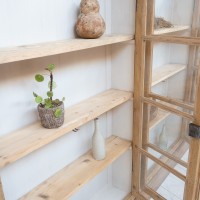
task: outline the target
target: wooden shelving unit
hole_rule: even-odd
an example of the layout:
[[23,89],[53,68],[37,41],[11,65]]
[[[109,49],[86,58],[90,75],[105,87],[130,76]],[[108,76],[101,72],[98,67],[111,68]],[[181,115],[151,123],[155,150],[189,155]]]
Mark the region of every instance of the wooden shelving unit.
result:
[[131,142],[124,140],[114,136],[107,139],[106,150],[107,154],[105,159],[101,161],[94,160],[91,154],[91,151],[82,156],[71,164],[60,171],[47,180],[20,199],[23,200],[28,200],[32,199],[36,200],[49,199],[55,200],[56,199],[67,199],[93,178],[104,169],[125,152],[131,147]]
[[188,26],[182,26],[174,25],[174,27],[170,28],[162,28],[154,30],[154,35],[166,34],[181,33],[185,31],[189,30],[190,27]]
[[4,167],[27,155],[32,152],[57,139],[65,134],[82,125],[90,121],[104,113],[127,101],[132,98],[133,98],[133,94],[130,92],[123,91],[111,89],[104,92],[88,99],[71,107],[67,108],[66,111],[65,121],[63,126],[57,129],[46,129],[42,127],[39,122],[14,132],[3,137],[1,137],[0,144],[0,168]]
[[166,65],[165,65],[159,68],[154,70],[153,72],[152,79],[152,86],[154,86],[159,83],[173,76],[186,69],[186,66],[181,64],[168,64]]
[[7,48],[1,48],[0,51],[0,64],[30,59],[36,58],[53,55],[65,53],[70,52],[97,47],[112,44],[123,42],[130,41],[134,39],[134,35],[111,35],[109,36],[104,36],[98,39],[82,39],[78,38],[59,41],[50,42],[31,45],[26,46],[22,46]]

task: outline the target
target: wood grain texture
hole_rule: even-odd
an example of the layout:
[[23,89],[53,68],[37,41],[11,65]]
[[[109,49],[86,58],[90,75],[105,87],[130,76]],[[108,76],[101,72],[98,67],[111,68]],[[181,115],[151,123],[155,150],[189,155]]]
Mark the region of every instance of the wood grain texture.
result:
[[10,48],[1,48],[0,51],[0,64],[12,62],[29,59],[36,58],[53,55],[65,53],[80,50],[112,44],[133,40],[133,35],[111,35],[109,36],[105,36],[98,39],[82,39],[78,38],[59,41],[50,42],[37,44],[25,46],[21,46]]
[[[185,191],[184,196],[184,200],[198,200],[200,196],[200,139],[195,138],[191,138],[190,148],[189,157],[189,165],[187,174]],[[193,123],[199,126],[200,126],[200,66],[199,64],[197,79],[197,86],[196,93],[197,93],[195,102],[195,106],[194,119]],[[200,1],[196,1],[196,5],[197,3],[200,9]]]
[[90,121],[104,113],[123,103],[127,101],[133,97],[133,93],[117,90],[112,89],[104,92],[88,99],[80,103],[66,109],[65,114],[65,121],[62,127],[55,129],[46,129],[41,126],[39,122],[14,132],[5,136],[1,137],[0,144],[0,166],[1,168],[25,156],[34,151],[55,140],[67,133],[80,126]]
[[186,109],[188,109],[184,111],[192,110],[190,111],[194,111],[194,105],[190,104],[192,103],[188,104],[187,104],[183,101],[174,99],[170,97],[163,96],[158,94],[151,93],[148,95],[154,99],[160,100],[161,101],[165,101],[163,102],[168,103],[176,106],[179,107]]
[[37,187],[32,191],[20,199],[23,200],[46,200],[44,199],[53,200],[57,200],[55,199],[62,200],[67,199],[93,178],[104,169],[125,152],[130,148],[131,142],[124,140],[114,136],[111,136],[106,143],[106,158],[101,161],[94,160],[91,154],[91,151],[82,156],[77,160],[57,173]]
[[136,25],[135,40],[135,44],[134,75],[134,93],[133,116],[133,167],[132,186],[132,190],[133,194],[137,194],[140,193],[140,189],[141,183],[140,179],[141,175],[141,155],[139,151],[138,152],[138,148],[142,147],[142,133],[143,105],[142,98],[144,95],[144,77],[145,65],[144,61],[145,55],[145,44],[143,40],[143,35],[147,34],[146,33],[146,28],[147,6],[147,1],[143,0],[137,0],[136,7]]
[[144,96],[143,101],[146,103],[148,103],[154,106],[158,106],[157,107],[162,109],[173,113],[178,115],[182,117],[190,120],[194,120],[194,119],[193,115],[191,115],[185,112],[178,110],[177,107],[173,106],[173,105],[154,101],[145,97]]
[[196,46],[197,45],[199,46],[200,45],[200,41],[199,38],[191,37],[186,37],[176,36],[160,35],[153,35],[149,36],[143,36],[144,40],[149,41],[149,40],[153,42],[159,42],[172,43],[179,44],[194,45]]
[[154,86],[159,83],[173,76],[186,69],[186,66],[181,64],[167,64],[169,65],[165,65],[159,68],[154,70],[152,77],[152,86]]

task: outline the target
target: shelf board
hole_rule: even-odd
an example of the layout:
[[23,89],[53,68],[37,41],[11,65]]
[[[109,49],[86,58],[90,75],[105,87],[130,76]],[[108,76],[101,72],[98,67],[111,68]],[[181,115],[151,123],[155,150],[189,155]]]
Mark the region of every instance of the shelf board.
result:
[[154,86],[159,83],[169,78],[186,69],[186,66],[181,64],[169,64],[165,65],[159,68],[154,70],[152,76],[152,86]]
[[[169,116],[173,113],[171,113],[162,109],[158,108],[158,112],[155,118],[149,122],[149,129],[152,129],[153,128],[168,117]],[[174,105],[170,105],[175,109],[177,109],[177,106]],[[162,102],[162,104],[168,105],[167,104],[169,103]]]
[[107,45],[112,44],[133,40],[134,36],[132,35],[111,35],[107,36],[104,36],[97,39],[79,39],[81,38],[70,39],[59,41],[49,42],[31,45],[24,46],[20,46],[9,48],[1,48],[0,51],[0,64],[18,61],[23,60],[36,58],[53,55],[65,53],[80,50]]
[[96,195],[89,200],[103,200],[101,199],[106,200],[125,200],[126,195],[127,197],[127,192],[124,191],[111,185],[106,186],[103,190],[100,191],[96,194],[94,194]]
[[154,30],[154,35],[164,34],[168,34],[171,33],[169,34],[176,33],[177,33],[189,30],[190,27],[188,26],[182,26],[174,25],[174,27],[170,28],[162,28]]
[[93,159],[91,151],[82,156],[71,164],[60,171],[54,175],[37,187],[20,199],[23,200],[28,200],[32,199],[37,200],[42,200],[46,199],[50,200],[61,199],[67,199],[80,189],[83,186],[98,174],[115,160],[128,150],[131,146],[131,142],[121,139],[115,136],[111,136],[106,142],[106,158],[101,161],[97,161]]
[[34,151],[55,140],[67,133],[80,126],[90,121],[106,112],[127,101],[133,97],[133,93],[129,92],[111,89],[104,92],[66,109],[65,114],[65,121],[63,126],[59,128],[55,129],[47,129],[43,128],[39,122],[14,132],[5,136],[1,137],[0,144],[0,168],[4,167],[9,164],[25,156]]
[[150,121],[149,125],[149,129],[152,129],[153,128],[168,117],[169,115],[170,117],[170,113],[161,109],[158,109],[158,113],[156,117],[152,120]]

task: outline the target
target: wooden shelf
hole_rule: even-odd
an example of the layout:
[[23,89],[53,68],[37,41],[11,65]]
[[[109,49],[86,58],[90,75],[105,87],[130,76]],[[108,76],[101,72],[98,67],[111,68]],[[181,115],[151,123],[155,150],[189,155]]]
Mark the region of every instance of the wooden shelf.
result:
[[105,159],[101,161],[94,160],[92,156],[90,151],[86,154],[82,156],[77,160],[57,173],[37,187],[30,192],[28,194],[21,198],[21,200],[28,200],[32,199],[37,200],[42,200],[46,199],[50,200],[63,199],[67,199],[80,189],[83,186],[98,174],[115,160],[119,157],[131,147],[131,142],[124,140],[114,136],[113,136],[108,139],[107,138],[106,151],[107,154]]
[[168,112],[161,109],[158,109],[158,113],[156,117],[152,120],[150,121],[149,125],[149,129],[152,129],[153,128],[168,117],[168,115],[169,117],[171,113]]
[[[153,128],[168,117],[169,116],[173,113],[171,113],[162,109],[158,108],[158,112],[156,117],[154,118],[156,119],[151,120],[149,123],[149,129],[152,129]],[[170,105],[175,109],[177,109],[177,106],[174,105]],[[168,103],[162,102],[162,104],[166,104],[167,106],[167,104]]]
[[88,99],[82,102],[71,107],[66,109],[65,121],[63,126],[57,129],[46,129],[42,127],[39,122],[2,137],[0,141],[0,168],[4,167],[9,164],[23,157],[36,150],[53,141],[76,128],[90,121],[104,113],[125,102],[132,98],[133,94],[130,92],[123,91],[111,89]]
[[25,46],[21,46],[9,48],[1,48],[0,51],[0,64],[12,62],[29,59],[36,58],[53,55],[65,53],[80,50],[112,44],[133,40],[134,36],[132,35],[112,35],[108,36],[104,36],[98,39],[82,39],[78,38],[59,41],[50,42],[37,44]]
[[186,66],[181,64],[169,64],[165,65],[157,69],[155,69],[152,75],[152,86],[154,86],[159,83],[169,78],[186,69]]
[[174,25],[174,27],[170,28],[162,28],[154,30],[154,35],[165,34],[169,34],[170,32],[170,34],[174,33],[178,33],[183,32],[189,30],[190,27],[188,26],[182,26]]

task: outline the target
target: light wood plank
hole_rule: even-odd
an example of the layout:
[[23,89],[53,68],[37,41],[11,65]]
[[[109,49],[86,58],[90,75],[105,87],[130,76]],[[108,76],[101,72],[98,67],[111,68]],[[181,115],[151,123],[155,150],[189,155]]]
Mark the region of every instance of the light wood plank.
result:
[[185,118],[190,120],[194,120],[194,116],[187,113],[181,111],[177,109],[177,108],[170,104],[162,103],[154,101],[145,97],[143,97],[143,101],[146,103],[149,103],[150,105],[157,106],[157,107],[162,109],[173,113]]
[[147,1],[145,0],[141,0],[136,2],[136,22],[135,43],[136,47],[135,45],[134,74],[134,94],[133,115],[133,167],[132,186],[132,190],[133,194],[139,194],[141,189],[140,190],[141,183],[140,179],[141,175],[141,155],[139,151],[138,152],[138,147],[142,147],[142,129],[143,109],[143,105],[142,98],[144,95],[144,79],[145,65],[144,61],[145,55],[145,44],[142,37],[146,34],[146,28],[147,6]]
[[172,168],[168,165],[162,161],[162,160],[155,157],[151,154],[145,150],[141,148],[140,149],[139,148],[140,152],[152,160],[156,163],[163,167],[164,168],[172,173],[179,178],[184,181],[186,180],[186,177],[182,174],[176,170]]
[[191,37],[185,37],[175,36],[159,35],[151,35],[149,36],[145,36],[143,37],[145,41],[160,42],[171,43],[182,44],[198,46],[200,45],[200,41],[199,38]]
[[[144,95],[149,98],[149,94],[151,90],[152,77],[152,73],[153,53],[153,43],[150,41],[146,41],[146,43],[145,50],[146,48],[145,55],[145,62],[144,81]],[[147,150],[147,149],[144,144],[147,144],[149,140],[149,133],[150,113],[150,108],[146,103],[143,107],[143,113],[143,118],[142,141],[142,145],[145,150]],[[148,35],[152,35],[154,31],[154,26],[155,6],[155,0],[148,0],[147,3],[147,15],[146,34]],[[147,175],[147,158],[143,156],[142,155],[141,162],[141,178],[140,176],[141,184],[141,188],[144,188],[145,184],[145,180]]]
[[21,46],[9,48],[1,48],[0,51],[0,64],[12,62],[29,59],[47,56],[65,53],[80,50],[106,45],[129,41],[133,40],[133,35],[112,35],[108,36],[105,36],[98,39],[80,39],[80,38],[57,41],[43,43],[25,46]]
[[178,158],[172,154],[168,152],[163,150],[155,145],[150,143],[149,142],[146,146],[154,150],[155,151],[156,151],[162,155],[163,155],[168,158],[172,160],[186,168],[188,167],[188,164],[184,161]]
[[181,33],[185,31],[189,30],[190,27],[188,26],[184,26],[174,25],[174,27],[170,28],[162,28],[154,30],[154,35],[164,34],[168,34],[171,33],[169,34],[176,33]]
[[148,95],[154,99],[160,100],[161,101],[165,101],[163,102],[168,103],[176,106],[181,107],[188,110],[194,111],[194,105],[190,104],[186,104],[184,100],[184,102],[179,100],[178,100],[168,97],[163,96],[158,94],[151,93]]
[[1,168],[23,157],[36,150],[53,141],[76,128],[88,122],[106,112],[123,103],[127,101],[133,97],[133,93],[117,90],[111,89],[88,99],[80,103],[66,109],[65,121],[63,126],[57,129],[46,129],[42,127],[39,122],[24,128],[0,138],[0,166]]
[[[198,138],[191,138],[190,148],[189,157],[189,165],[187,175],[186,184],[184,194],[184,200],[195,200],[199,199],[200,193],[200,139]],[[199,126],[200,126],[200,64],[199,66],[197,78],[197,88],[196,90],[197,94],[195,102],[195,107],[194,118],[195,116],[193,123]],[[200,9],[200,2],[198,1],[195,2],[198,3]]]
[[159,83],[169,78],[186,69],[186,66],[181,64],[167,64],[169,65],[165,65],[159,68],[154,70],[152,76],[152,86],[154,86]]
[[23,200],[45,200],[43,199],[53,200],[60,199],[58,200],[68,199],[72,195],[93,178],[104,169],[125,152],[130,148],[131,142],[124,140],[114,136],[112,136],[107,140],[106,149],[107,154],[105,159],[101,161],[94,160],[92,156],[90,151],[68,166],[63,169],[43,183],[37,187],[32,191],[20,199]]

